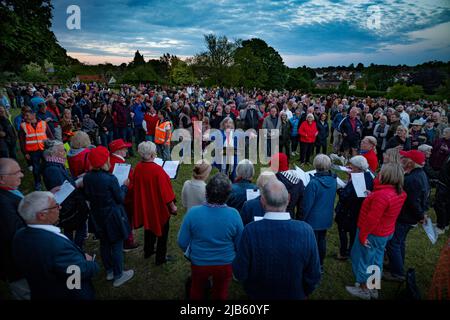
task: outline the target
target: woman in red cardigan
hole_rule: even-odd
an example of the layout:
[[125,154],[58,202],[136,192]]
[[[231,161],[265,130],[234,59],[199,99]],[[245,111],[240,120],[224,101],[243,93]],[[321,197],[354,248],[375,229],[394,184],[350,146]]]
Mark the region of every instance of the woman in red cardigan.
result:
[[355,276],[357,285],[353,286],[347,286],[346,290],[352,295],[366,300],[378,298],[378,292],[376,287],[369,289],[367,285],[369,278],[373,272],[373,266],[377,266],[379,269],[380,282],[383,265],[384,253],[387,242],[391,239],[395,229],[395,225],[397,218],[406,199],[406,193],[402,190],[404,175],[401,165],[393,163],[388,163],[383,166],[379,174],[379,182],[375,182],[374,189],[363,202],[358,219],[356,238],[351,253],[352,269]]
[[305,121],[301,124],[298,131],[299,135],[300,145],[300,163],[305,165],[305,163],[309,164],[310,158],[314,148],[314,145],[318,131],[315,120],[313,114],[308,114]]
[[369,165],[370,170],[375,174],[378,167],[378,159],[377,155],[375,151],[376,150],[377,142],[376,138],[372,136],[367,136],[362,139],[360,146],[360,154],[365,157]]

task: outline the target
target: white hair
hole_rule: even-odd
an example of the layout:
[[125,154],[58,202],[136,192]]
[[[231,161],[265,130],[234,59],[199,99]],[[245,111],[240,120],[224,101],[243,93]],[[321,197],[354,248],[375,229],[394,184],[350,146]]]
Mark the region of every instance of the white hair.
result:
[[359,155],[352,157],[349,161],[349,163],[363,171],[366,171],[369,167],[368,163],[366,158],[360,155]]
[[141,142],[138,146],[138,152],[144,161],[146,161],[150,159],[154,156],[156,156],[156,146],[153,142],[149,141],[144,141],[146,142]]
[[270,181],[277,178],[274,172],[270,171],[262,171],[256,182],[256,185],[261,189]]
[[254,167],[251,161],[247,159],[244,159],[239,162],[236,169],[236,173],[237,177],[240,177],[247,180],[251,180],[254,175]]
[[35,191],[25,196],[20,202],[18,207],[18,211],[21,217],[28,223],[35,221],[37,213],[38,213],[48,208],[52,199],[54,199],[54,195],[50,192],[46,191]]
[[314,168],[318,171],[326,171],[330,170],[331,166],[331,160],[327,155],[323,154],[318,154],[314,159],[313,164]]
[[430,152],[432,152],[430,151],[434,148],[432,146],[425,144],[421,144],[423,145],[418,146],[418,150],[425,153]]

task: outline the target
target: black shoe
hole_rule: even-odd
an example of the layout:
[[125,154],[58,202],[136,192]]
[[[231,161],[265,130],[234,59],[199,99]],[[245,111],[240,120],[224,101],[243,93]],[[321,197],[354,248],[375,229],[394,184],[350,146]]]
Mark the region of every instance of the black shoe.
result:
[[128,252],[138,248],[139,246],[139,244],[137,243],[133,243],[129,245],[124,245],[123,251],[126,252]]
[[148,253],[144,253],[144,259],[148,259],[149,258],[154,254],[156,253],[154,252],[150,252]]
[[172,262],[175,261],[175,258],[169,255],[166,255],[165,259],[162,261],[156,261],[155,264],[156,265],[158,266],[168,262]]
[[388,281],[399,282],[403,282],[407,279],[403,276],[395,275],[390,272],[383,272],[383,274],[382,279]]

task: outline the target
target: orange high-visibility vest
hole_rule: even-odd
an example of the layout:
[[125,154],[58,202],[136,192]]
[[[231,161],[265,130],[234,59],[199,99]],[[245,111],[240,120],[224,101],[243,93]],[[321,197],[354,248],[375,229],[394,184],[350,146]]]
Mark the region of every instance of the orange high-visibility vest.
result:
[[25,152],[33,152],[41,150],[44,150],[44,141],[47,140],[46,129],[46,121],[39,121],[35,128],[29,123],[22,122],[21,126],[25,133]]
[[166,142],[165,143],[166,133],[165,128],[167,124],[170,124],[171,127],[171,125],[170,121],[167,121],[160,123],[160,120],[158,120],[155,130],[155,143],[158,144],[163,144],[170,145],[172,134],[172,130],[169,130],[168,134],[168,138]]

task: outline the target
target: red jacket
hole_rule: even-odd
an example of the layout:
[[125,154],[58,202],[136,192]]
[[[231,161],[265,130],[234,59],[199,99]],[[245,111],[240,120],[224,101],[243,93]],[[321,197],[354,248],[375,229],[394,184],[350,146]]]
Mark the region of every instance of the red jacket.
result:
[[[76,152],[73,148],[69,153],[67,158],[69,166],[69,167],[72,177],[76,178],[77,177],[84,173],[88,172],[90,169],[90,165],[88,159],[88,155],[91,150],[90,148],[86,148],[80,152]],[[75,155],[70,155],[73,154]]]
[[315,120],[310,124],[309,125],[308,121],[304,121],[300,126],[298,131],[299,137],[301,142],[308,143],[314,143],[316,139],[318,132]]
[[146,123],[147,130],[146,134],[152,136],[156,135],[155,134],[156,126],[159,119],[157,115],[158,114],[153,115],[153,116],[148,113],[147,112],[144,116],[144,119]]
[[378,183],[374,185],[374,189],[364,201],[361,208],[358,220],[359,236],[359,240],[361,244],[364,244],[369,234],[371,234],[375,236],[384,237],[391,235],[395,230],[395,224],[407,196],[403,190],[399,196],[397,193],[393,185],[383,185]]
[[373,149],[363,155],[367,160],[370,170],[374,173],[375,173],[378,167],[378,159],[376,154]]

